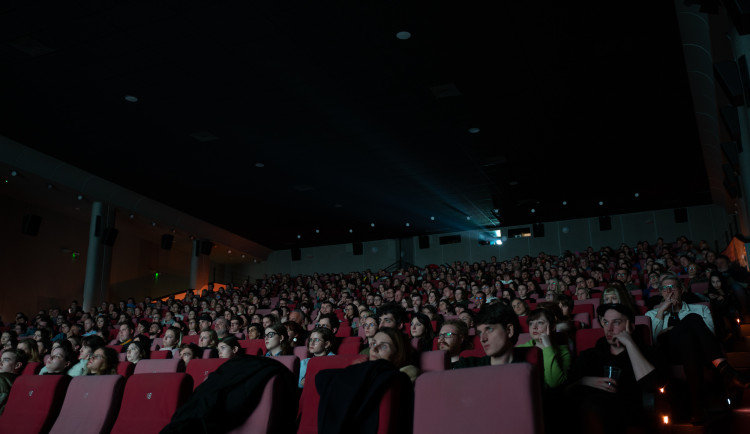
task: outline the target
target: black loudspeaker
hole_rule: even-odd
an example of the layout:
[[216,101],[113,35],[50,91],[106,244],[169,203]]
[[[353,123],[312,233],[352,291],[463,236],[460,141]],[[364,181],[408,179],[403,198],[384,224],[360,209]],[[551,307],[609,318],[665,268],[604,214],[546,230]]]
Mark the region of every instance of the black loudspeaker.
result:
[[535,238],[538,237],[544,237],[545,235],[545,228],[543,223],[534,223],[533,226],[533,235]]
[[428,249],[430,246],[430,240],[429,236],[425,235],[421,235],[420,237],[419,235],[419,248],[422,249]]
[[745,100],[743,84],[739,68],[737,62],[730,60],[726,60],[714,64],[714,68],[715,76],[728,99],[735,106],[740,106],[745,104]]
[[119,231],[117,229],[113,228],[105,228],[102,235],[102,243],[107,246],[113,246],[116,240]]
[[354,242],[352,243],[353,253],[355,255],[363,255],[363,244],[360,242]]
[[599,219],[599,223],[600,231],[604,231],[613,229],[612,228],[611,223],[611,217],[609,216],[600,216]]
[[300,261],[301,259],[301,249],[299,248],[293,248],[292,247],[291,252],[292,261]]
[[677,208],[675,209],[674,210],[674,217],[675,223],[683,223],[688,222],[688,216],[687,209],[685,208]]
[[213,248],[213,243],[209,241],[205,240],[201,240],[203,241],[200,241],[200,253],[207,256],[210,255]]
[[37,235],[40,227],[41,221],[41,216],[36,215],[32,214],[24,215],[23,220],[22,233],[28,235],[33,236]]
[[161,248],[165,250],[170,250],[172,246],[172,244],[174,240],[174,236],[171,234],[163,234],[161,240]]

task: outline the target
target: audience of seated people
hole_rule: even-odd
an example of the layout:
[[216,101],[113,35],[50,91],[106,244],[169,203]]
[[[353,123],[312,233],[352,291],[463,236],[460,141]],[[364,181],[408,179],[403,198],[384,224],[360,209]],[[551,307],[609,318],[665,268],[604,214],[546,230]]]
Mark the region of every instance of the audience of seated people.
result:
[[[523,362],[516,352],[523,347],[541,348],[545,389],[563,391],[578,400],[597,403],[586,411],[571,410],[584,431],[621,428],[642,422],[637,396],[669,381],[663,369],[665,363],[683,364],[690,393],[684,397],[694,423],[703,423],[706,414],[700,392],[704,367],[713,367],[729,388],[748,388],[750,381],[728,364],[724,353],[742,338],[739,323],[746,321],[749,275],[725,256],[710,251],[704,243],[696,249],[683,237],[676,244],[640,242],[635,250],[625,245],[554,256],[543,254],[474,263],[463,262],[400,269],[394,272],[372,271],[304,276],[270,275],[258,280],[199,294],[188,291],[183,299],[106,302],[85,312],[74,300],[66,310],[42,311],[31,320],[19,311],[14,323],[4,328],[0,341],[8,366],[18,367],[18,361],[46,362],[40,374],[97,375],[115,372],[118,353],[105,344],[120,345],[132,364],[149,357],[151,348],[182,358],[186,364],[195,358],[212,357],[231,358],[244,351],[239,341],[264,339],[266,356],[290,355],[294,346],[306,346],[311,358],[334,354],[342,336],[360,336],[363,356],[390,361],[413,381],[419,376],[418,353],[435,349],[447,351],[453,369]],[[604,328],[605,336],[592,348],[577,355],[573,350],[575,330],[593,326],[573,319],[576,304],[597,297],[602,302],[591,322]],[[635,315],[650,317],[654,341],[651,347],[631,336]],[[599,371],[605,363],[622,369],[620,379],[604,378]],[[484,357],[461,357],[461,352],[473,348],[472,342],[480,342]],[[522,325],[527,326],[530,338],[518,343]],[[301,361],[300,388],[304,383],[307,357]],[[691,291],[704,281],[709,284],[705,294]],[[625,413],[610,415],[614,408],[635,416],[622,422]],[[184,344],[183,337],[196,335],[199,340]],[[545,394],[545,399],[563,399],[560,394]],[[570,402],[558,402],[557,409]]]

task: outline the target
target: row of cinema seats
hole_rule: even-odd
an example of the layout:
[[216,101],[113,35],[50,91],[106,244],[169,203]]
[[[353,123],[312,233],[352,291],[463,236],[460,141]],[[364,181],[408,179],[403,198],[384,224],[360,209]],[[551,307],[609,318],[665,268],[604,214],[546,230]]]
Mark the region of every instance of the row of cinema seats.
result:
[[[116,375],[72,377],[51,375],[21,375],[12,388],[4,414],[0,418],[0,433],[117,433],[157,433],[167,425],[175,411],[188,400],[195,389],[226,360],[222,359],[194,359],[184,372],[158,371],[166,368],[162,360],[143,360],[129,376]],[[416,379],[414,401],[404,401],[411,395],[401,390],[404,384],[395,381],[388,384],[379,404],[379,433],[395,432],[395,427],[413,427],[413,433],[452,432],[496,432],[496,412],[477,410],[488,401],[512,415],[507,432],[522,433],[542,433],[541,410],[541,351],[529,349],[527,363],[453,371],[448,369],[448,358],[444,351],[431,351],[423,353],[421,364],[422,374]],[[318,407],[322,399],[314,386],[317,373],[325,369],[345,368],[362,360],[359,355],[338,355],[310,359],[306,376],[308,380],[299,396],[298,433],[318,433]],[[292,417],[288,408],[280,408],[278,393],[288,393],[279,387],[274,376],[266,385],[259,405],[233,433],[278,433],[278,419]],[[295,356],[281,356],[275,358],[297,376],[299,371],[299,359]],[[513,393],[498,394],[501,387]]]

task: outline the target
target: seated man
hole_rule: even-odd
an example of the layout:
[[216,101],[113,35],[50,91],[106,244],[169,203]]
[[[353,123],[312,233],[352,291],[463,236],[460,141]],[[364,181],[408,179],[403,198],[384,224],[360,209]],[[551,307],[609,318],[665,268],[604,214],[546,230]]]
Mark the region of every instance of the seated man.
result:
[[660,276],[660,290],[664,301],[645,313],[652,321],[653,337],[659,349],[663,351],[670,363],[683,365],[690,393],[691,419],[695,424],[705,419],[702,391],[704,367],[714,366],[728,387],[745,388],[750,387],[750,381],[728,364],[720,343],[714,334],[713,317],[708,307],[701,304],[688,304],[683,302],[682,297],[684,290],[681,280],[674,274],[667,273]]
[[11,387],[16,378],[20,375],[28,360],[27,356],[23,351],[14,349],[5,349],[0,357],[0,415],[2,414],[10,392]]
[[51,352],[49,357],[45,365],[40,372],[40,375],[67,375],[68,370],[76,363],[76,355],[73,350],[72,344],[67,339],[59,342]]
[[198,345],[202,353],[196,356],[201,359],[206,350],[211,350],[210,357],[218,357],[218,336],[214,330],[209,330],[207,331],[201,331],[199,336]]
[[132,341],[134,334],[134,327],[133,323],[129,321],[119,322],[119,329],[117,341],[116,345],[123,346],[123,351],[127,350],[127,347]]
[[338,331],[340,325],[340,321],[335,313],[330,312],[320,315],[317,323],[316,324],[316,328],[320,327],[329,329],[336,335]]
[[477,314],[474,320],[476,332],[480,337],[481,343],[486,355],[482,357],[462,357],[453,365],[453,369],[457,369],[470,367],[525,362],[525,358],[514,356],[514,347],[517,342],[521,327],[517,316],[509,306],[501,304],[488,305]]
[[405,308],[395,303],[387,303],[378,309],[377,313],[379,318],[379,329],[390,327],[403,332],[404,330],[404,325],[407,320],[407,316]]
[[438,334],[438,349],[446,351],[450,359],[452,365],[458,362],[461,351],[469,348],[470,340],[468,336],[468,327],[465,322],[459,319],[452,319],[445,321],[442,325]]
[[[601,304],[597,310],[600,323],[605,332],[605,336],[599,339],[594,347],[581,352],[574,362],[568,375],[568,383],[566,392],[569,408],[566,414],[574,416],[567,419],[581,424],[580,430],[572,429],[572,432],[581,431],[586,433],[615,432],[625,432],[628,427],[641,427],[648,423],[643,407],[643,392],[655,392],[667,382],[668,373],[654,348],[637,344],[631,335],[635,327],[635,315],[625,304]],[[619,369],[619,377],[605,375],[605,367],[615,367]]]

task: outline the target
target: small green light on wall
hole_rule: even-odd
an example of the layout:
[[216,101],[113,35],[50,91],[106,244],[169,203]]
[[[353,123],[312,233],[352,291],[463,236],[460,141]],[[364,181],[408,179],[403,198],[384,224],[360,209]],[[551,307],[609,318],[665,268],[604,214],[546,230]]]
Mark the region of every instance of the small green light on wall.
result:
[[155,272],[154,275],[155,279],[158,279],[159,277],[159,272]]

